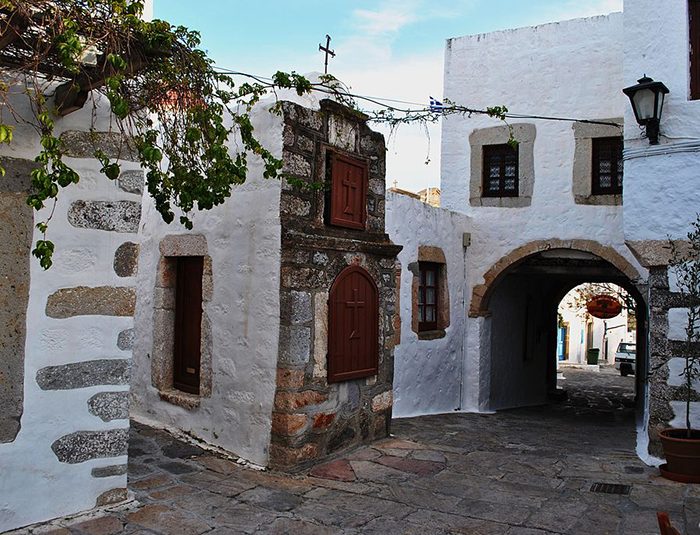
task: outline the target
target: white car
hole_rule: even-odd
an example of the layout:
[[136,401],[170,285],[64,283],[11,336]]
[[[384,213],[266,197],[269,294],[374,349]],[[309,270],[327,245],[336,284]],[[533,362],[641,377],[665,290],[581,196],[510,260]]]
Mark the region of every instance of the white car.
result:
[[615,355],[615,368],[619,370],[622,376],[626,376],[630,374],[635,374],[636,352],[636,343],[620,342]]

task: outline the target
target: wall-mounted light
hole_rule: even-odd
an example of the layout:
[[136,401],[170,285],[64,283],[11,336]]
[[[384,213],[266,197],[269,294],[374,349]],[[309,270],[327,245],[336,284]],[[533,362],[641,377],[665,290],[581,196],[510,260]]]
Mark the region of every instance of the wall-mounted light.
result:
[[623,91],[630,99],[637,122],[645,128],[646,135],[651,145],[655,145],[659,143],[659,127],[664,101],[665,95],[669,93],[669,89],[661,82],[655,81],[645,75],[639,79],[637,84],[623,89]]

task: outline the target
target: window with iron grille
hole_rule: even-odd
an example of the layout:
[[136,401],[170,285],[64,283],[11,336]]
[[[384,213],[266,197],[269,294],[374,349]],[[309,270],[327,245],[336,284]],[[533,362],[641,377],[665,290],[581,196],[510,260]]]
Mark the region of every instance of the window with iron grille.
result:
[[428,262],[419,262],[419,271],[420,277],[418,291],[418,311],[419,331],[430,331],[438,329],[438,300],[440,264]]
[[518,158],[518,147],[513,147],[507,144],[502,144],[498,145],[487,145],[483,146],[483,182],[482,195],[486,197],[517,197],[519,193]]
[[605,138],[594,138],[592,141],[592,195],[611,194],[622,194],[623,168],[622,151],[623,153],[623,141],[621,137],[609,137]]

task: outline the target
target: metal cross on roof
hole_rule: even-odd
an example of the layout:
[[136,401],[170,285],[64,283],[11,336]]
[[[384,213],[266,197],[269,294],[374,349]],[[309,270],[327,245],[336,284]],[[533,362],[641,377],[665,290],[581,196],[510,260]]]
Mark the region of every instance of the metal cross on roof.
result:
[[324,74],[328,74],[328,64],[329,54],[331,57],[335,57],[335,52],[330,49],[330,45],[331,37],[326,33],[326,43],[325,47],[321,44],[319,44],[319,50],[325,52]]

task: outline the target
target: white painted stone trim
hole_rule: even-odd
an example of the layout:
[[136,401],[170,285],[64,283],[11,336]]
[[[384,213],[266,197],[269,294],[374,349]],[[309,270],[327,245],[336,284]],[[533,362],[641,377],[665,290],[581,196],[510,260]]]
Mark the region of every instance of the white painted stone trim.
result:
[[688,308],[672,308],[668,310],[668,321],[669,325],[668,332],[668,337],[670,340],[685,341],[687,337],[685,329],[686,329],[688,318]]

